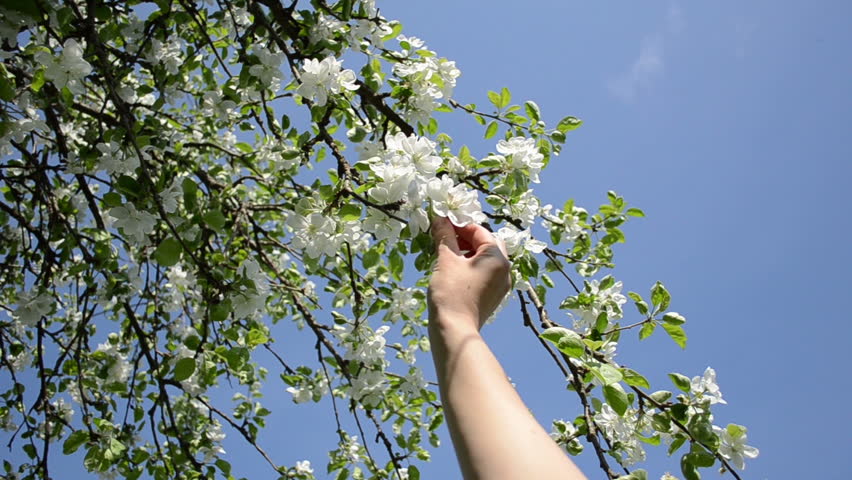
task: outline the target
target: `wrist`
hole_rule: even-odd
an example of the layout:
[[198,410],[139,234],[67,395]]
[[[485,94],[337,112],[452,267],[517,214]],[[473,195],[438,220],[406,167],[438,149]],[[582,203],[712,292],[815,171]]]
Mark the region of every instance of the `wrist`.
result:
[[461,312],[444,309],[430,308],[428,328],[430,337],[434,340],[438,338],[448,340],[455,338],[466,337],[470,335],[479,335],[479,331],[480,323],[477,315],[471,312]]

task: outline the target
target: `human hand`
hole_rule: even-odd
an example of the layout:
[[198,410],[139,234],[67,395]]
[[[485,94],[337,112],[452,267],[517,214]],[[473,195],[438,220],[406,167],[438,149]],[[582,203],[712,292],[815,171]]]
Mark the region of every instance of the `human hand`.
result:
[[437,217],[432,221],[431,230],[438,257],[430,283],[427,296],[431,322],[442,324],[463,322],[463,326],[473,326],[477,332],[499,305],[511,286],[510,266],[504,243],[482,226],[471,224],[464,227],[455,227],[447,218]]

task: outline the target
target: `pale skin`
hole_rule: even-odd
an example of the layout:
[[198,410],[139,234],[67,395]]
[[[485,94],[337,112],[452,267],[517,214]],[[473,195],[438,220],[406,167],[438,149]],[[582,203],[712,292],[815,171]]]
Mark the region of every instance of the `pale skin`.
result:
[[504,245],[483,227],[473,224],[456,228],[445,218],[434,219],[431,229],[438,256],[428,293],[429,317],[429,332],[445,415],[462,472],[465,480],[510,480],[549,479],[582,480],[586,478],[530,413],[480,334],[480,329],[511,287],[510,266]]

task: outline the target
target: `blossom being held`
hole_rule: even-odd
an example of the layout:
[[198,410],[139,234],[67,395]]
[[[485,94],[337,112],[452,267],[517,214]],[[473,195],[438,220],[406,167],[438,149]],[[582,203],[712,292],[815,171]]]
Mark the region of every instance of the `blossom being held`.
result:
[[475,191],[470,190],[463,184],[454,185],[452,179],[446,176],[439,178],[432,178],[427,185],[427,194],[432,203],[433,212],[437,215],[449,218],[455,226],[461,227],[471,223],[483,223],[486,219]]
[[500,228],[495,234],[499,238],[504,241],[507,251],[510,256],[515,256],[527,251],[534,253],[541,253],[546,247],[545,243],[531,237],[531,233],[530,229],[520,230],[511,225],[507,225]]

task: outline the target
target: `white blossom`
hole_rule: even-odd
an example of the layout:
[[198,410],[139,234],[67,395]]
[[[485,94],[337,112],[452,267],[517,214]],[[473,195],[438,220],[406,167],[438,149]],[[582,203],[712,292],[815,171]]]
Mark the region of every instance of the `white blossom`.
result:
[[719,448],[719,453],[734,464],[738,469],[745,469],[745,458],[754,459],[759,455],[759,450],[753,446],[746,445],[747,437],[744,427],[733,428],[735,435],[732,435],[731,428],[723,429],[713,425],[713,430],[721,438],[721,444]]
[[137,210],[135,206],[131,203],[127,203],[121,206],[113,208],[109,210],[109,215],[115,219],[114,227],[123,229],[125,235],[135,241],[136,244],[142,245],[146,243],[148,234],[152,233],[157,223],[156,217],[148,212]]
[[707,367],[703,375],[699,376],[693,377],[691,381],[691,392],[700,399],[708,399],[711,405],[717,403],[726,404],[727,402],[722,398],[722,394],[716,382],[716,373],[714,369],[710,367]]
[[626,467],[645,460],[645,451],[636,436],[640,429],[637,413],[634,409],[628,409],[622,417],[605,402],[599,412],[595,414],[594,419],[598,426],[603,429],[610,442],[620,444],[616,452],[621,454],[620,463]]
[[523,253],[525,250],[534,253],[541,253],[546,247],[545,243],[532,238],[530,229],[520,230],[511,225],[505,225],[496,232],[495,236],[503,241],[510,256],[515,256]]
[[341,70],[342,62],[330,56],[320,61],[312,58],[305,61],[301,75],[301,83],[297,90],[297,94],[315,102],[318,107],[326,104],[329,94],[338,94],[345,90],[357,90],[356,77],[352,70]]
[[311,466],[311,462],[307,460],[297,461],[295,468],[295,473],[302,475],[312,475],[314,472]]
[[44,73],[46,79],[52,81],[57,88],[60,89],[67,86],[73,93],[82,93],[82,89],[78,86],[78,82],[88,75],[92,71],[92,67],[87,61],[83,59],[83,53],[85,48],[85,44],[81,45],[77,40],[70,38],[64,42],[61,54],[57,57],[52,57],[45,52],[41,52],[35,58],[46,67]]
[[446,176],[439,178],[432,178],[427,185],[427,193],[432,203],[432,208],[435,214],[449,218],[452,223],[457,226],[464,226],[470,223],[482,223],[487,219],[483,213],[475,191],[470,190],[463,184],[454,185],[452,179]]
[[49,314],[52,310],[56,302],[47,292],[32,291],[30,292],[21,292],[18,294],[17,307],[14,311],[14,318],[18,321],[22,323],[24,327],[32,327],[44,316]]
[[505,161],[504,166],[511,170],[520,169],[524,169],[529,172],[530,180],[535,183],[540,183],[539,174],[544,165],[544,155],[540,153],[535,144],[535,140],[531,138],[519,137],[513,137],[507,140],[500,140],[497,145],[497,151],[508,158],[502,157]]

